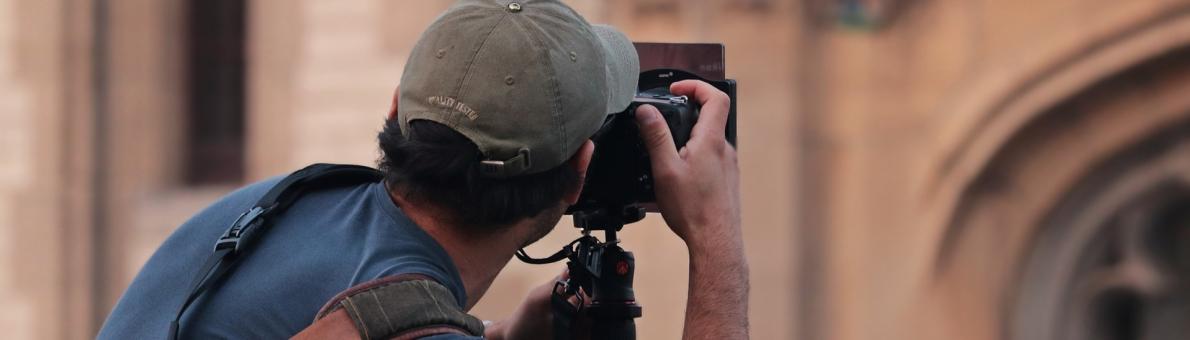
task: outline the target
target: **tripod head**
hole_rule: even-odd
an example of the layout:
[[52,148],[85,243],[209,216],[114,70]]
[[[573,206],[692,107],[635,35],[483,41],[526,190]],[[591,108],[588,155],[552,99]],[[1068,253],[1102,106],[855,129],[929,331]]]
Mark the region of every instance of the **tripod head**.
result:
[[[592,320],[591,339],[616,339],[635,340],[635,319],[642,316],[642,307],[636,303],[633,287],[635,264],[632,253],[621,248],[616,233],[626,224],[641,221],[646,211],[636,205],[603,209],[577,211],[573,212],[575,226],[582,229],[582,236],[563,247],[559,252],[545,259],[533,259],[522,250],[517,252],[517,257],[526,263],[535,264],[553,263],[566,258],[570,278],[556,283],[551,297],[554,313],[555,339],[570,339],[572,320],[576,317],[586,316]],[[589,234],[597,229],[606,232],[603,242]],[[578,307],[569,302],[569,297],[575,297],[579,300]],[[585,303],[583,293],[589,294],[591,303]]]

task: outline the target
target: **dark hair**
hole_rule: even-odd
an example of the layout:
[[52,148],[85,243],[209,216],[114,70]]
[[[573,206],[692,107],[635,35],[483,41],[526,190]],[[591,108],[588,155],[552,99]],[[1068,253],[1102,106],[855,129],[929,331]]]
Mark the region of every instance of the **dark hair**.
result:
[[571,167],[564,164],[543,172],[500,179],[484,177],[480,173],[479,166],[482,156],[477,146],[464,136],[448,127],[431,121],[417,120],[409,124],[409,136],[403,135],[396,119],[388,119],[378,137],[381,154],[379,165],[390,190],[396,190],[408,199],[431,204],[456,218],[453,222],[484,228],[506,225],[522,219],[535,216],[547,209],[556,206],[566,192],[578,184],[578,175]]

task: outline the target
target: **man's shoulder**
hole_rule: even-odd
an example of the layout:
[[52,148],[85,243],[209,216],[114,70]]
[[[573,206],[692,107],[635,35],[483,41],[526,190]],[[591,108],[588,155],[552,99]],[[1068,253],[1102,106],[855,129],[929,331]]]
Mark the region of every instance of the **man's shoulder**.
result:
[[194,276],[193,270],[205,259],[218,236],[235,217],[246,210],[270,188],[280,181],[281,177],[274,177],[244,186],[220,198],[187,220],[169,236],[147,261],[133,280],[112,311],[99,334],[98,338],[138,338],[156,332],[164,332],[177,307],[181,305],[185,293],[181,291],[190,285],[189,279]]
[[[321,306],[344,287],[390,273],[437,266],[398,260],[424,257],[407,255],[425,247],[424,242],[413,240],[409,234],[391,231],[392,227],[375,204],[374,183],[324,188],[306,193],[293,207],[277,217],[267,236],[254,245],[251,255],[241,259],[236,269],[220,285],[220,289],[207,292],[199,308],[194,308],[183,324],[204,325],[226,322],[222,316],[237,314],[225,312],[254,308],[250,324],[272,326],[253,329],[218,330],[256,337],[272,337],[278,335],[261,333],[270,330],[293,330],[307,324]],[[109,318],[103,334],[105,338],[139,338],[138,328],[166,329],[174,311],[180,305],[196,269],[207,259],[216,240],[238,216],[249,209],[286,176],[276,176],[243,186],[219,198],[191,217],[169,236],[142,268]],[[215,334],[200,326],[186,334]],[[400,245],[409,247],[394,253],[391,248]],[[263,292],[253,287],[272,287]],[[265,308],[276,313],[261,313]]]

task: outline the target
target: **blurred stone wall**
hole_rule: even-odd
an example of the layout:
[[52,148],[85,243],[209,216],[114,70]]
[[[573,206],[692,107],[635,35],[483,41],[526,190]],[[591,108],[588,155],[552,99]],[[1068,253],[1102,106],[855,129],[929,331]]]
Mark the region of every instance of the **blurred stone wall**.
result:
[[[16,76],[16,64],[12,53],[0,53],[0,145],[4,145],[0,150],[0,245],[9,245],[16,241],[13,228],[16,222],[15,201],[17,194],[27,189],[31,176],[32,127],[25,85]],[[19,263],[6,255],[0,263],[0,305],[8,306],[0,312],[0,328],[11,330],[13,336],[19,338],[32,338],[32,316],[29,296],[22,295],[17,288],[16,267]],[[11,1],[0,1],[0,45],[0,49],[14,45],[16,40],[15,33],[15,9]]]
[[[1173,339],[1167,311],[1187,307],[1177,293],[1188,282],[1177,252],[1187,229],[1163,212],[1190,210],[1180,199],[1190,186],[1189,165],[1178,156],[1190,134],[1177,128],[1190,123],[1190,52],[1190,1],[862,0],[574,0],[568,2],[592,22],[616,25],[637,41],[722,42],[727,46],[727,75],[740,81],[738,128],[746,245],[751,267],[750,325],[756,339],[1071,339],[1096,332],[1131,339]],[[0,306],[0,325],[12,339],[89,339],[144,260],[182,220],[241,183],[193,186],[182,181],[185,132],[185,0],[0,0]],[[248,0],[246,183],[277,175],[313,162],[375,164],[375,140],[409,51],[422,29],[452,1],[341,0]],[[638,260],[637,291],[645,316],[637,322],[642,339],[680,338],[686,294],[687,264],[683,246],[655,216],[620,235]],[[513,261],[473,312],[487,320],[506,316],[528,290],[558,274],[559,266],[530,266]],[[553,233],[528,251],[546,254],[577,234],[565,219]],[[1128,333],[1130,319],[1098,315],[1159,315],[1142,335]],[[1100,266],[1086,264],[1117,253],[1144,254]],[[1123,215],[1145,217],[1158,223],[1118,222]],[[1098,303],[1123,291],[1126,304]],[[1120,242],[1116,239],[1161,239],[1174,243]],[[94,22],[99,8],[107,9],[103,22]]]

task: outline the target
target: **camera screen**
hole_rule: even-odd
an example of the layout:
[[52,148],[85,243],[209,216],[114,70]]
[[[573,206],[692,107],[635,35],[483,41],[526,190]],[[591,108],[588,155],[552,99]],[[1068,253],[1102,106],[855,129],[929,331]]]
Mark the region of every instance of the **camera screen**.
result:
[[674,69],[685,70],[705,79],[715,81],[725,81],[725,49],[723,44],[715,43],[666,43],[634,42],[640,61],[640,71],[659,69]]

